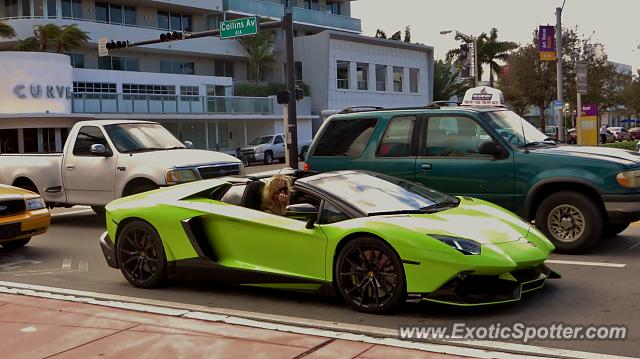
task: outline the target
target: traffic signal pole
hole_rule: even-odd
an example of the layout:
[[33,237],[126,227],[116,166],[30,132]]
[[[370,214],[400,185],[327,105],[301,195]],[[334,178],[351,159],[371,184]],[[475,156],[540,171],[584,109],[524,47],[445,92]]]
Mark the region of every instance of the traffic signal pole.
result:
[[[272,29],[284,29],[286,49],[286,56],[287,88],[289,96],[288,111],[288,119],[286,131],[288,158],[288,166],[294,169],[298,169],[298,151],[297,128],[296,84],[295,73],[293,19],[293,14],[290,12],[284,15],[281,21],[268,21],[263,23],[259,23],[258,31]],[[113,41],[106,46],[109,51],[122,48],[134,47],[176,41],[207,37],[220,36],[220,29],[197,32],[172,32],[162,36],[163,39],[148,40],[131,43],[127,41]]]
[[[558,7],[556,10],[556,33],[557,39],[556,43],[557,59],[557,100],[564,102],[563,97],[563,54],[562,23],[562,8]],[[558,108],[554,104],[554,110],[556,113],[556,117],[558,121],[558,140],[565,142],[564,118],[562,116],[562,107]]]

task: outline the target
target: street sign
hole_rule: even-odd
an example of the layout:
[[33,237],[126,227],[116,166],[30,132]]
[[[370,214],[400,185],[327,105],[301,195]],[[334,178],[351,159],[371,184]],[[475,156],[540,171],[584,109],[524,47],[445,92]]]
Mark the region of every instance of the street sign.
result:
[[258,28],[258,22],[256,17],[249,17],[245,18],[237,19],[226,21],[221,22],[220,27],[220,39],[226,39],[244,36],[248,36],[257,34]]
[[564,101],[560,100],[554,100],[554,106],[556,109],[560,109],[563,108],[564,104]]
[[584,63],[576,63],[576,89],[578,94],[584,94],[588,93],[588,74],[587,65]]
[[107,47],[108,39],[106,38],[100,38],[98,41],[98,55],[99,57],[103,57],[108,56],[109,53]]

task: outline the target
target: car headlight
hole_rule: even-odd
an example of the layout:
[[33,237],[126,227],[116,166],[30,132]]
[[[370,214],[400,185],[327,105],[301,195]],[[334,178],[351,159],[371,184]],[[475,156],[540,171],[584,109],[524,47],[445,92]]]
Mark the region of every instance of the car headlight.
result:
[[473,240],[457,237],[444,235],[432,234],[428,235],[450,246],[465,255],[479,255],[481,252],[481,245]]
[[257,153],[262,153],[264,152],[264,148],[260,147],[256,147],[254,150],[254,151],[257,155]]
[[166,185],[172,185],[194,181],[199,180],[199,177],[196,171],[192,169],[171,169],[166,172]]
[[616,175],[616,179],[619,184],[624,187],[631,188],[640,187],[640,170],[634,170],[628,171],[621,172]]
[[35,198],[31,198],[26,200],[26,207],[27,211],[30,211],[42,209],[46,208],[46,205],[44,201],[41,197],[37,197]]

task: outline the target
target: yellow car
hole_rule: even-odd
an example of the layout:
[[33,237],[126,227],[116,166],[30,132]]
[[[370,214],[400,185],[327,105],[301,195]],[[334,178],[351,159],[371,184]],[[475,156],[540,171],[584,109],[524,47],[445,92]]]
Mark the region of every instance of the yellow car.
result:
[[50,223],[51,215],[44,201],[38,194],[19,188],[4,185],[0,185],[0,245],[5,248],[10,249],[14,249],[22,247],[28,243],[32,236],[38,235],[46,232]]

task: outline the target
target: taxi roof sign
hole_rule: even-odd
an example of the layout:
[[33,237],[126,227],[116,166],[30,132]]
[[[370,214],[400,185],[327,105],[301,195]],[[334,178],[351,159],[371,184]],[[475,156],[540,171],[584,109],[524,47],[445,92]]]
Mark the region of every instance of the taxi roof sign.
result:
[[481,86],[467,90],[463,99],[461,106],[471,106],[478,107],[482,106],[493,107],[505,107],[504,97],[502,91],[497,89],[485,86]]

